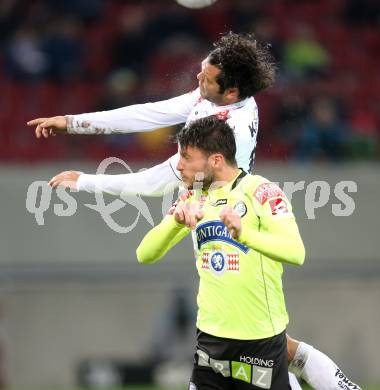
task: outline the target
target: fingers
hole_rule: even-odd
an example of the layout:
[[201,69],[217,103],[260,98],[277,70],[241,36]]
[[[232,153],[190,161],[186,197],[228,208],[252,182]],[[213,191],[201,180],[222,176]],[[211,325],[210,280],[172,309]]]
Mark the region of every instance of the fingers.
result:
[[199,203],[184,203],[182,202],[177,205],[174,215],[177,222],[182,224],[186,226],[191,229],[195,229],[197,222],[203,218],[204,214],[200,209]]
[[174,213],[174,217],[177,223],[184,224],[185,222],[185,215],[182,207],[177,206],[175,211]]
[[231,234],[232,238],[237,239],[239,236],[241,232],[241,219],[239,215],[232,208],[228,207],[224,207],[220,213],[219,216],[221,220],[227,228]]
[[50,179],[50,180],[48,184],[54,189],[55,189],[59,186],[61,186],[75,190],[77,190],[77,180],[79,176],[81,173],[74,171],[64,171]]
[[27,126],[36,126],[35,133],[37,139],[42,137],[47,138],[50,136],[55,135],[55,131],[65,131],[67,124],[65,116],[55,116],[57,117],[45,118],[38,118],[27,122]]
[[46,118],[38,118],[27,122],[27,125],[30,126],[36,126],[35,132],[36,138],[40,138],[42,135],[43,127],[40,125],[42,124],[48,119]]
[[42,137],[47,138],[52,130],[51,127],[52,127],[54,123],[51,119],[54,119],[52,118],[38,118],[27,122],[27,126],[32,126],[36,125],[35,134],[37,139]]
[[[44,122],[40,123],[38,127],[40,128],[40,132],[44,138],[48,138],[53,132],[54,134],[53,128],[55,128],[57,126],[55,117],[53,118],[47,118]],[[36,130],[36,134],[37,136],[37,132]]]
[[31,120],[27,122],[27,125],[30,126],[34,126],[44,122],[48,118],[38,118]]

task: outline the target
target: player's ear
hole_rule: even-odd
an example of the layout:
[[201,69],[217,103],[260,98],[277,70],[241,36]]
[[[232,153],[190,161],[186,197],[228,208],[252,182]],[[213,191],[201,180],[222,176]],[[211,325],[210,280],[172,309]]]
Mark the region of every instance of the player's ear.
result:
[[239,99],[239,95],[240,93],[239,89],[236,87],[232,87],[234,88],[229,88],[226,90],[227,94],[227,99],[231,101],[235,101]]
[[224,160],[224,158],[222,154],[216,153],[211,156],[212,158],[212,167],[215,168],[219,168],[223,162]]

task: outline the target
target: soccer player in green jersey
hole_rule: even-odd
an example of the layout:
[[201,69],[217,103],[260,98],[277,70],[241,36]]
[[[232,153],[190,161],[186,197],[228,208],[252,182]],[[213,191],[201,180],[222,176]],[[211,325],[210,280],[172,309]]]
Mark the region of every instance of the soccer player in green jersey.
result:
[[[145,236],[137,250],[138,261],[142,263],[154,263],[192,231],[195,237],[197,259],[196,264],[200,279],[198,295],[197,343],[194,365],[189,390],[267,389],[283,390],[290,389],[288,374],[286,337],[285,332],[288,321],[282,286],[282,263],[300,265],[304,262],[305,251],[289,201],[279,187],[261,176],[248,174],[237,167],[235,158],[236,148],[233,131],[226,122],[215,117],[207,117],[193,122],[178,134],[180,158],[177,167],[185,184],[191,189],[187,197],[180,200],[165,219]],[[203,178],[201,188],[194,191],[196,180],[201,174]]]

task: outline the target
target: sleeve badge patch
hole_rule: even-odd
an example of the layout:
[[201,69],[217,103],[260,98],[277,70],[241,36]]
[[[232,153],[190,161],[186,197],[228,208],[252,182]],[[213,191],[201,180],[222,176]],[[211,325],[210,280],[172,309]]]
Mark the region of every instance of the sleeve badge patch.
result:
[[285,198],[285,194],[283,192],[276,184],[272,183],[262,183],[262,184],[258,186],[253,195],[261,205],[264,205],[268,199],[276,197],[281,197]]
[[284,198],[276,198],[278,199],[273,199],[269,201],[269,202],[271,209],[272,215],[283,215],[289,213],[289,211],[287,203]]

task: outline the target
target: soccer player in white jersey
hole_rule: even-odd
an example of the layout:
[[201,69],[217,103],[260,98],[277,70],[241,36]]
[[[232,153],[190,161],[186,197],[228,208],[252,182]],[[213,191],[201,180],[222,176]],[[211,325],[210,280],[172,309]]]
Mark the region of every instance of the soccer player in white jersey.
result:
[[[46,137],[61,132],[73,134],[111,134],[149,131],[163,127],[183,123],[187,124],[193,120],[214,114],[220,118],[224,118],[234,130],[237,149],[236,158],[238,166],[249,172],[252,170],[255,153],[258,124],[258,112],[254,95],[272,85],[275,77],[275,68],[268,50],[257,42],[252,36],[229,33],[216,42],[213,49],[202,63],[202,67],[197,77],[200,86],[194,91],[168,100],[151,103],[133,105],[109,111],[35,119],[28,122],[28,126],[35,126],[36,138]],[[156,166],[141,172],[122,175],[91,175],[75,171],[65,171],[50,179],[50,184],[54,189],[59,185],[89,192],[104,192],[115,195],[130,195],[161,196],[180,184],[180,176],[176,170],[179,155],[174,155],[166,161]],[[324,390],[361,389],[349,380],[329,357],[306,343],[296,341],[288,336],[288,351],[289,369],[317,390]],[[300,388],[295,378],[291,376],[290,380],[292,389]]]

